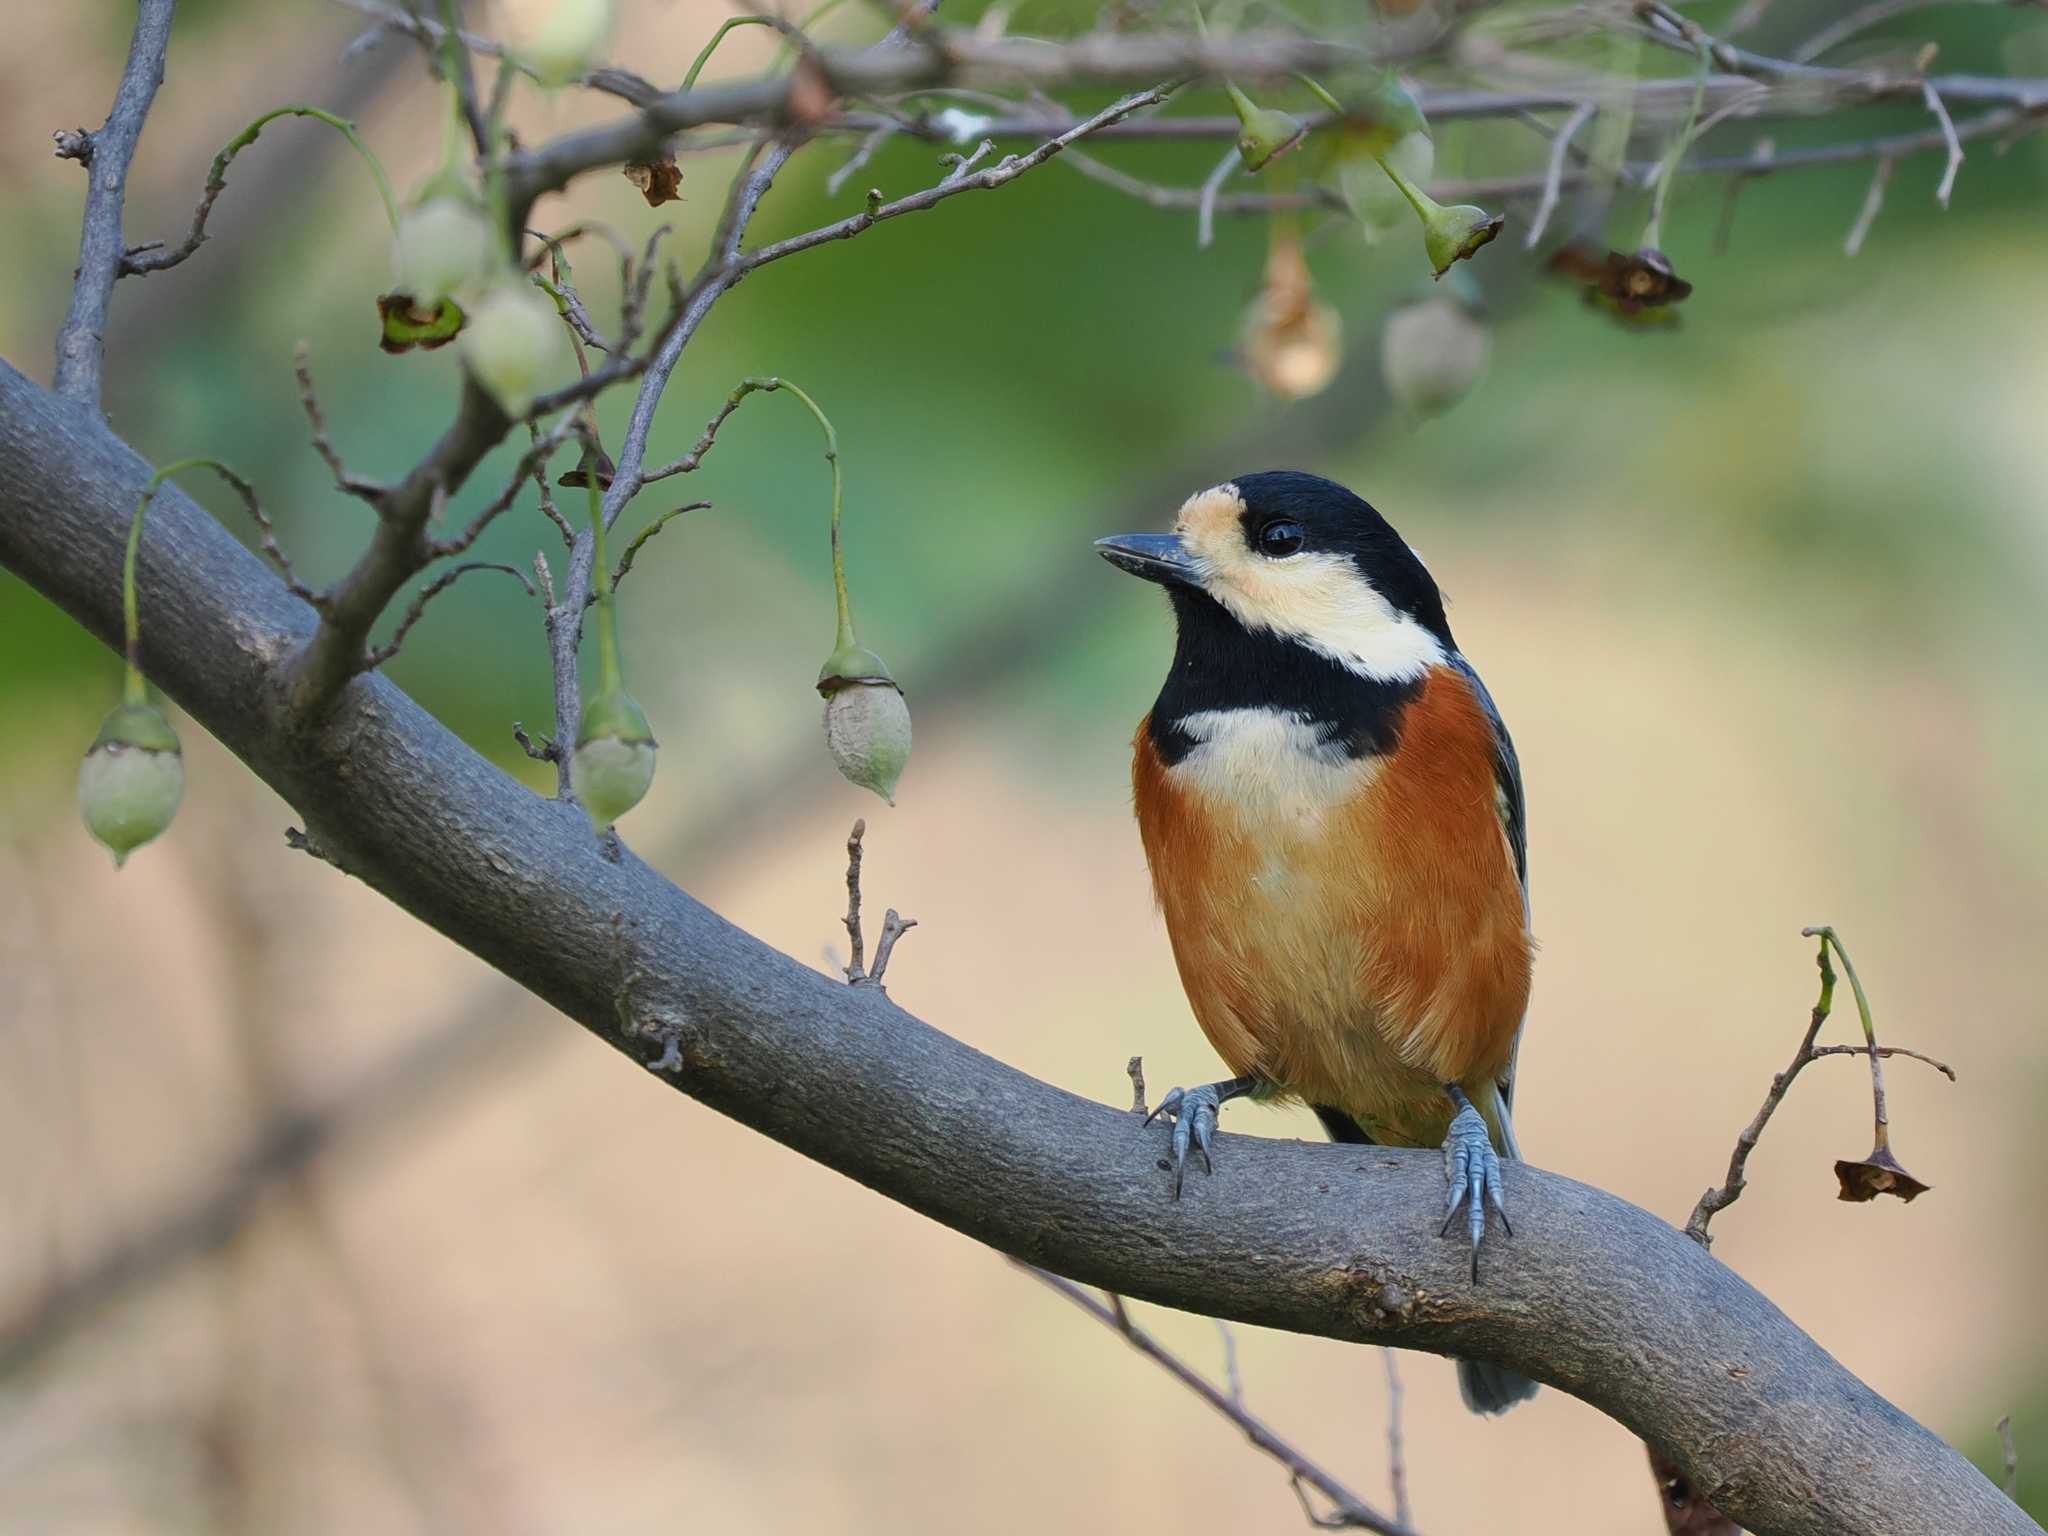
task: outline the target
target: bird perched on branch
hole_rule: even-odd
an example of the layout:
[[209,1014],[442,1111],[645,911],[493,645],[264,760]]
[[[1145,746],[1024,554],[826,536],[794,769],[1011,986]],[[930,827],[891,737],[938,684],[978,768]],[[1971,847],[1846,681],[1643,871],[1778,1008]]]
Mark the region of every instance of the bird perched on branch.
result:
[[[1175,1198],[1192,1148],[1208,1167],[1219,1109],[1234,1097],[1300,1100],[1313,1108],[1334,1141],[1444,1148],[1449,1227],[1463,1209],[1476,1267],[1489,1206],[1507,1231],[1500,1160],[1519,1156],[1510,1116],[1516,1055],[1531,979],[1522,785],[1512,742],[1484,685],[1454,644],[1438,588],[1418,556],[1370,505],[1340,485],[1302,472],[1272,471],[1243,476],[1190,497],[1172,534],[1124,534],[1097,541],[1098,552],[1118,567],[1166,588],[1179,631],[1171,672],[1135,737],[1134,808],[1185,992],[1204,1032],[1234,1076],[1167,1095],[1155,1113],[1171,1115]],[[1475,1411],[1498,1412],[1534,1393],[1534,1383],[1494,1365],[1459,1361],[1460,1388]]]

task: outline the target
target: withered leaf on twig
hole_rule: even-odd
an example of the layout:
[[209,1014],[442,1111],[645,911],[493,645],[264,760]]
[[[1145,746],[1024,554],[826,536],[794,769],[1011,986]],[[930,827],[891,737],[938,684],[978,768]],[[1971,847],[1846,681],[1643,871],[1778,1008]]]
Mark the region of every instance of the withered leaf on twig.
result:
[[601,447],[593,447],[587,451],[576,467],[566,471],[557,477],[556,484],[561,487],[588,488],[593,470],[600,489],[609,489],[615,476],[615,463]]
[[1664,252],[1647,246],[1630,253],[1611,250],[1600,256],[1583,247],[1567,245],[1551,257],[1549,271],[1583,285],[1586,300],[1631,323],[1673,322],[1678,318],[1671,308],[1692,295],[1694,285],[1678,276]]
[[630,162],[622,167],[623,174],[641,193],[650,207],[658,207],[668,202],[678,200],[682,174],[674,153],[666,153],[651,160]]
[[1864,1160],[1838,1160],[1833,1166],[1840,1185],[1839,1199],[1848,1202],[1867,1202],[1882,1194],[1890,1194],[1908,1203],[1931,1187],[1916,1179],[1899,1164],[1886,1145],[1881,1142]]
[[420,306],[410,294],[392,292],[379,296],[378,303],[381,326],[380,346],[386,352],[396,354],[417,348],[429,350],[442,346],[453,340],[461,330],[466,318],[462,309],[451,299],[443,299],[432,307]]

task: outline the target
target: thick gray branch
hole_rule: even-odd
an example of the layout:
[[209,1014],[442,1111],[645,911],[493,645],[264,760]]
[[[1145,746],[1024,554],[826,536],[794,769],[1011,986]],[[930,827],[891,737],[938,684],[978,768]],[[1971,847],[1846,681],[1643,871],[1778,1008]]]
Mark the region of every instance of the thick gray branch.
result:
[[91,136],[89,154],[83,156],[89,178],[76,277],[67,313],[57,338],[54,381],[57,392],[65,398],[95,405],[99,402],[105,327],[110,297],[125,251],[123,224],[126,179],[131,158],[162,78],[175,0],[141,0],[123,74],[105,125]]
[[[1016,1072],[910,1017],[877,991],[833,983],[733,928],[629,854],[609,862],[577,809],[533,795],[477,756],[380,675],[355,678],[316,726],[295,726],[279,704],[282,665],[312,630],[313,613],[190,499],[168,488],[155,501],[139,564],[144,667],[160,685],[297,808],[336,862],[642,1063],[668,1057],[682,1091],[964,1233],[1061,1274],[1166,1305],[1330,1337],[1492,1357],[1586,1400],[1672,1453],[1701,1495],[1764,1536],[1895,1536],[2039,1531],[1962,1457],[1857,1381],[1756,1291],[1668,1224],[1597,1190],[1518,1164],[1508,1174],[1517,1232],[1473,1288],[1458,1244],[1436,1237],[1442,1170],[1433,1153],[1224,1138],[1215,1171],[1174,1204],[1155,1165],[1165,1132]],[[0,559],[108,642],[118,634],[121,545],[147,466],[95,417],[0,364]],[[634,985],[622,1008],[618,916]],[[1104,1089],[1121,1083],[1121,1063],[1105,1060]]]

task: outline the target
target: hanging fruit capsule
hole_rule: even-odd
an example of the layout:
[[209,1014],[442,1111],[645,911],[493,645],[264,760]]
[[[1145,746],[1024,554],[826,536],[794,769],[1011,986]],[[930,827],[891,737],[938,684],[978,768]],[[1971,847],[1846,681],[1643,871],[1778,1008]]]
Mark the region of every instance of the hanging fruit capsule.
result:
[[912,744],[911,717],[903,694],[879,656],[849,641],[840,645],[822,667],[817,688],[825,696],[824,725],[829,752],[838,770],[849,782],[872,791],[894,806],[893,792],[908,761]]
[[555,304],[532,284],[510,276],[488,290],[469,313],[460,340],[463,357],[476,380],[509,416],[521,416],[566,358],[564,328]]
[[116,707],[106,717],[79,770],[78,793],[81,815],[92,836],[112,852],[118,868],[136,848],[159,836],[170,824],[184,792],[184,773],[180,743],[168,720],[153,704],[132,699]]
[[1419,420],[1444,413],[1461,401],[1484,375],[1490,351],[1490,337],[1476,288],[1460,269],[1439,289],[1394,308],[1387,316],[1381,338],[1382,375],[1393,398],[1406,415]]
[[395,263],[397,288],[427,310],[481,282],[492,269],[498,246],[496,235],[480,207],[467,198],[436,193],[415,204],[401,215],[395,241]]
[[571,759],[571,788],[595,828],[600,834],[637,805],[649,790],[656,767],[657,747],[643,710],[622,687],[614,687],[597,692],[582,709],[576,744]]
[[574,82],[600,62],[612,30],[615,6],[612,0],[558,0],[520,55],[542,85],[552,88]]

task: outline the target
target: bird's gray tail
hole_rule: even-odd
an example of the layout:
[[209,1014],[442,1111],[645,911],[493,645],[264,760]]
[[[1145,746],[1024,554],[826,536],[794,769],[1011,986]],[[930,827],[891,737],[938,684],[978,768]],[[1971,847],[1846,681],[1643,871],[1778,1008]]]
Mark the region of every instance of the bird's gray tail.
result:
[[1473,1412],[1484,1415],[1496,1415],[1534,1396],[1538,1389],[1537,1383],[1505,1367],[1489,1362],[1459,1359],[1455,1362],[1460,1393],[1466,1406]]

